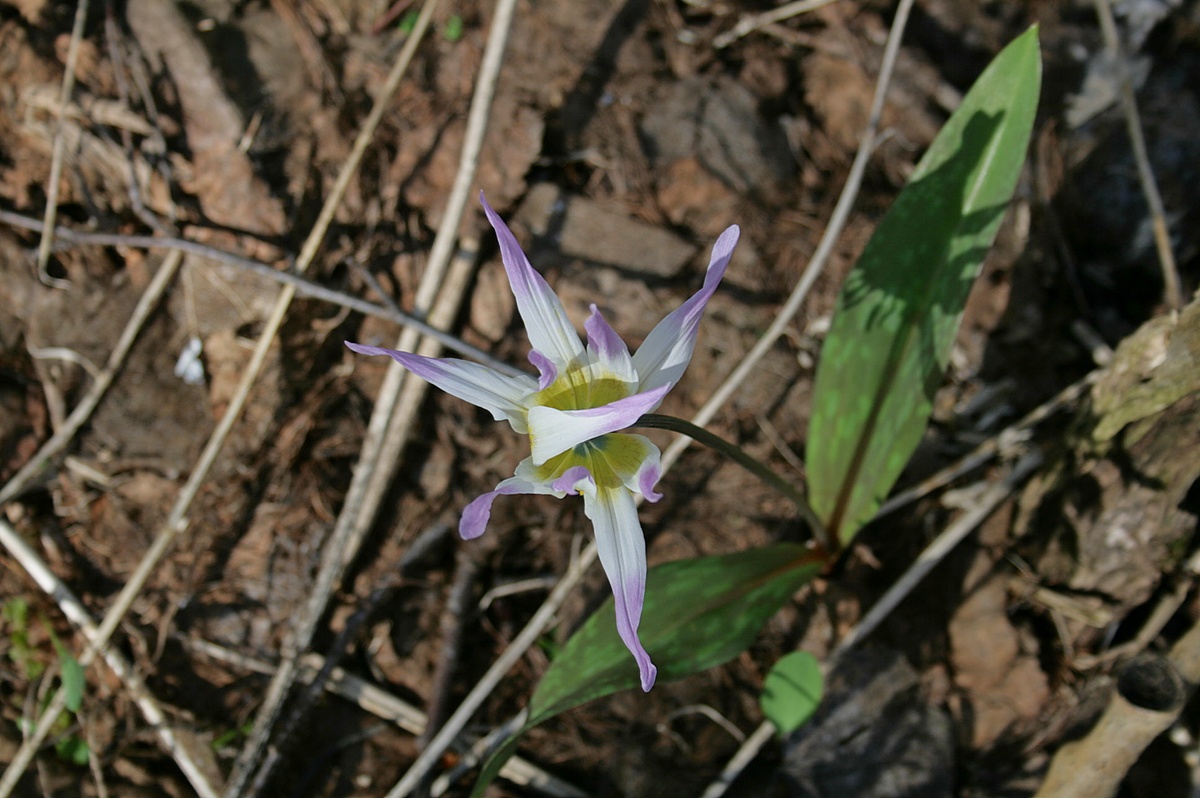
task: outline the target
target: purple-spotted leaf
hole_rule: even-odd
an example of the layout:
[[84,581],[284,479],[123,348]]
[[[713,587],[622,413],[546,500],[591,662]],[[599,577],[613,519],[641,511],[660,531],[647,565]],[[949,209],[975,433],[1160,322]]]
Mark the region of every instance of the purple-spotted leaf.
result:
[[[801,587],[820,573],[824,560],[796,544],[781,544],[729,554],[667,563],[649,571],[639,637],[658,668],[658,682],[680,678],[725,663],[749,646],[768,619]],[[638,668],[616,632],[613,602],[611,598],[584,623],[553,660],[531,698],[527,724],[496,751],[485,764],[472,795],[479,796],[516,749],[520,736],[528,729],[557,714],[597,698],[641,685]]]
[[1038,100],[1041,70],[1037,33],[1034,27],[1011,43],[987,67],[922,158],[910,180],[879,225],[841,291],[816,374],[807,447],[808,490],[811,506],[833,536],[846,544],[874,515],[921,439],[931,413],[933,397],[946,368],[970,286],[977,275],[1013,193],[1027,149]]

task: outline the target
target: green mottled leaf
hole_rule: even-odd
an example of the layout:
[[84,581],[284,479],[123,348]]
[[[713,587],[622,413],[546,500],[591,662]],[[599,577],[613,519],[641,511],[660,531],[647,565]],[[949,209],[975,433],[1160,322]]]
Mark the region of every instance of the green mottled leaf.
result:
[[823,695],[824,681],[820,665],[812,654],[802,651],[795,651],[779,659],[768,674],[764,682],[760,703],[764,716],[774,724],[781,736],[789,734],[806,722],[816,710]]
[[51,639],[58,656],[60,665],[60,673],[66,708],[73,713],[77,713],[81,706],[85,683],[84,669],[78,661],[51,632]]
[[[780,544],[731,554],[673,562],[649,570],[645,603],[639,637],[657,666],[659,682],[677,679],[724,663],[748,647],[763,625],[796,590],[820,573],[823,562],[798,544]],[[576,632],[553,660],[531,698],[527,724],[486,761],[473,795],[479,796],[515,750],[521,734],[536,724],[588,701],[640,685],[638,667],[616,633],[614,603],[611,598]]]
[[922,437],[931,412],[934,394],[944,374],[969,290],[985,258],[1012,195],[1025,155],[1037,106],[1041,69],[1036,27],[1007,46],[985,70],[935,140],[872,237],[842,289],[816,374],[807,450],[810,503],[817,514],[839,541],[848,542],[878,509]]

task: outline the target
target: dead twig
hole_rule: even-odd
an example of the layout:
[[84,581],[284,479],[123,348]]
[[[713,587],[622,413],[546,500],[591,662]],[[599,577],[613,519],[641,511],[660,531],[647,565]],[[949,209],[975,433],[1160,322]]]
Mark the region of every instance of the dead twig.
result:
[[[405,380],[403,368],[393,361],[388,367],[378,401],[369,424],[367,440],[342,514],[358,531],[354,538],[359,539],[373,520],[397,465],[401,448],[416,417],[416,412],[428,386],[423,380]],[[465,206],[471,194],[490,109],[515,9],[515,0],[506,0],[496,4],[470,108],[457,175],[448,200],[446,213],[431,250],[427,273],[440,271],[451,258]],[[389,794],[393,797],[405,794],[417,784],[461,729],[455,719],[467,719],[474,710],[460,707]],[[460,257],[448,277],[443,295],[447,300],[440,312],[455,308],[465,286],[468,260]],[[436,342],[428,341],[418,344],[418,336],[407,329],[399,338],[396,348],[411,351],[414,346],[420,355],[435,356],[441,351]],[[430,301],[432,297],[423,295],[435,285],[423,277],[416,302]],[[375,468],[366,467],[367,462],[377,464]]]
[[314,705],[341,659],[349,650],[362,627],[379,606],[391,596],[398,583],[398,578],[393,578],[390,582],[375,589],[364,604],[347,621],[329,648],[330,653],[296,700],[288,713],[273,731],[274,743],[248,791],[249,796],[259,794],[268,782],[274,767],[286,752],[291,738],[309,709]]
[[79,0],[74,18],[57,112],[57,126],[53,145],[51,166],[46,193],[46,207],[43,220],[45,230],[40,241],[37,260],[37,273],[40,280],[49,287],[69,288],[70,282],[52,277],[47,271],[53,240],[53,231],[57,214],[57,204],[64,157],[65,140],[64,125],[74,86],[80,44],[90,0]]
[[1120,88],[1120,100],[1141,185],[1150,212],[1155,242],[1164,284],[1164,301],[1170,309],[1177,310],[1182,307],[1183,301],[1177,268],[1171,245],[1164,207],[1150,163],[1127,58],[1120,43],[1111,9],[1108,0],[1094,0],[1104,40],[1117,65]]
[[876,518],[888,515],[915,502],[990,461],[1006,449],[1023,442],[1030,430],[1063,408],[1074,403],[1094,384],[1103,372],[1094,371],[1068,386],[1013,424],[979,444],[970,452],[950,465],[922,480],[916,485],[894,495],[882,504],[876,514]]
[[1062,746],[1054,756],[1044,781],[1034,798],[1110,798],[1115,795],[1129,770],[1136,762],[1145,748],[1177,720],[1188,696],[1188,688],[1172,660],[1176,652],[1169,658],[1154,654],[1140,655],[1124,665],[1117,678],[1114,692],[1106,709],[1086,736]]
[[[511,375],[521,374],[520,370],[413,315],[394,307],[376,284],[373,288],[388,305],[384,306],[326,287],[307,279],[293,271],[283,271],[261,262],[192,240],[178,237],[133,235],[79,231],[59,226],[54,235],[59,245],[67,244],[126,247],[151,250],[160,249],[176,250],[240,268],[293,288],[298,295],[320,300],[361,313],[393,321],[402,326],[412,328],[449,349]],[[39,232],[44,229],[42,223],[31,217],[0,209],[0,221],[13,227]]]
[[[413,735],[420,735],[426,726],[426,716],[422,711],[392,694],[338,667],[333,667],[324,685],[324,689]],[[548,795],[563,798],[578,798],[586,793],[519,757],[514,757],[505,764],[502,774],[506,779],[520,786],[526,786]],[[236,652],[211,642],[189,638],[179,638],[184,647],[218,661],[252,672],[270,676],[277,670],[277,664]],[[324,667],[324,661],[318,654],[310,653],[301,658],[300,679],[308,680]]]
[[[400,82],[404,75],[428,26],[436,0],[427,0],[426,7],[397,58],[383,89],[377,98],[297,259],[295,270],[302,274],[315,258],[330,224]],[[259,760],[295,675],[295,653],[286,649],[283,664],[271,683],[246,745],[238,756],[224,794],[229,798],[241,796]],[[238,415],[267,353],[267,349],[282,323],[283,318],[296,290],[285,286],[257,347],[246,375],[222,420]],[[328,594],[333,582],[326,577],[327,566],[323,564],[316,592]],[[301,624],[315,629],[316,621],[311,619],[311,614]],[[297,634],[295,638],[311,640],[311,631],[306,635]]]
[[47,463],[67,446],[81,427],[86,423],[122,367],[129,352],[147,320],[177,273],[182,260],[182,252],[172,252],[166,257],[140,299],[104,367],[95,377],[91,386],[57,431],[0,490],[0,506],[19,495],[43,469]]
[[[135,215],[155,231],[163,235],[172,233],[171,227],[163,222],[145,206],[137,172],[135,154],[130,125],[121,125],[119,130],[128,168],[128,189],[131,206]],[[113,72],[118,93],[120,110],[132,116],[129,87],[126,80],[124,59],[122,53],[123,36],[117,23],[113,0],[105,0],[105,37],[108,47],[109,58],[113,65]],[[161,138],[161,134],[156,125],[147,122],[144,135]],[[166,152],[165,144],[161,151]]]
[[[192,786],[202,798],[215,798],[219,794],[210,781],[210,769],[195,758],[193,749],[181,739],[156,699],[151,695],[132,664],[117,650],[107,646],[91,616],[67,585],[57,578],[45,562],[6,521],[0,519],[0,542],[45,593],[53,599],[70,622],[81,632],[88,644],[77,660],[86,668],[93,662],[98,653],[123,684],[139,708],[163,749],[174,759]],[[0,779],[0,798],[8,798],[66,705],[65,690],[59,689],[39,719],[33,734],[27,737]]]
[[837,0],[797,0],[766,12],[743,16],[733,28],[715,37],[712,44],[715,49],[723,49],[751,32],[770,26],[795,16],[816,10]]
[[[716,413],[746,381],[750,373],[784,333],[806,298],[808,292],[824,268],[848,219],[859,190],[867,164],[878,143],[879,131],[887,91],[895,65],[903,32],[912,6],[912,0],[902,0],[897,9],[885,48],[868,121],[860,141],[860,146],[836,205],[816,250],[800,280],[767,330],[736,368],[716,390],[692,420],[699,426],[705,426]],[[689,444],[687,438],[678,438],[663,453],[662,461],[664,470],[679,457]]]
[[479,571],[479,564],[476,553],[466,546],[458,548],[454,580],[440,620],[441,647],[427,704],[428,724],[419,741],[424,746],[449,714],[447,707],[453,685],[453,677],[457,669],[464,622],[471,617],[470,599]]

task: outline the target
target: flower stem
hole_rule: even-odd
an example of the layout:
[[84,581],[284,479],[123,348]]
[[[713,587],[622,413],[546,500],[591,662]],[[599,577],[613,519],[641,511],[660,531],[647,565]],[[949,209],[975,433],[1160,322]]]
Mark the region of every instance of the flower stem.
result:
[[793,484],[786,480],[738,446],[725,440],[703,428],[679,418],[657,414],[645,414],[632,426],[667,430],[685,435],[697,442],[723,454],[753,474],[793,502],[811,529],[814,537],[827,551],[831,551],[828,535],[823,525],[812,509],[803,493]]

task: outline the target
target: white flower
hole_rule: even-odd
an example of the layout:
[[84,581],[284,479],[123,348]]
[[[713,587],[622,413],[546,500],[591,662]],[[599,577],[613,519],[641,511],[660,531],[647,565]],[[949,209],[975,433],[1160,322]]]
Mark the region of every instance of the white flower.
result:
[[730,226],[716,241],[702,288],[656,326],[633,356],[593,304],[586,323],[587,347],[569,321],[561,302],[540,274],[533,269],[509,229],[481,195],[484,209],[498,237],[503,263],[532,347],[529,358],[541,377],[506,375],[484,366],[459,359],[424,357],[409,353],[347,342],[348,347],[361,354],[390,356],[411,371],[445,391],[489,411],[496,420],[507,420],[516,432],[528,435],[532,454],[519,463],[514,475],[471,502],[463,512],[459,532],[465,540],[483,535],[496,496],[515,494],[583,495],[585,513],[593,523],[599,555],[614,592],[618,633],[637,661],[644,691],[651,689],[658,671],[636,635],[644,602],[646,572],[645,541],[636,510],[635,493],[655,502],[662,496],[654,490],[661,473],[659,449],[645,436],[620,432],[657,407],[684,372],[692,356],[701,316],[724,274],[739,235],[738,226]]

